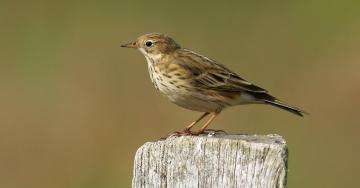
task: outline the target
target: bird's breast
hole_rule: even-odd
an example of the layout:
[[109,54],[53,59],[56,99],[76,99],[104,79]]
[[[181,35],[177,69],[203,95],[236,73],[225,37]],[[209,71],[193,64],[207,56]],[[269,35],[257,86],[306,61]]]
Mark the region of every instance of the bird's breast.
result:
[[148,64],[149,72],[151,80],[154,85],[155,88],[163,94],[169,97],[173,96],[174,95],[180,95],[184,92],[186,92],[186,89],[188,84],[185,78],[179,73],[173,71],[169,71],[165,69],[169,67],[157,66],[152,64]]

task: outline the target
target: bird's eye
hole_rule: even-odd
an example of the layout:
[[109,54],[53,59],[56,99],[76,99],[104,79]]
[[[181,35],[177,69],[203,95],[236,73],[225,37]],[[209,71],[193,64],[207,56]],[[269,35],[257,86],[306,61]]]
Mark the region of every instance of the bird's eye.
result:
[[148,41],[144,44],[148,47],[151,47],[153,44],[153,42],[149,41]]

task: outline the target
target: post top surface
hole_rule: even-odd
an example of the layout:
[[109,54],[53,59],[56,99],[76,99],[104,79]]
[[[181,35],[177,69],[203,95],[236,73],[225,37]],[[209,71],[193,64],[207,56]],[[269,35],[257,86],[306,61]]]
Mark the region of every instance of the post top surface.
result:
[[170,136],[164,140],[160,140],[159,142],[171,142],[180,139],[184,142],[184,139],[189,141],[192,140],[196,141],[201,140],[211,140],[213,139],[218,140],[220,139],[225,140],[244,141],[250,143],[272,144],[286,145],[286,141],[285,140],[282,136],[275,134],[264,135],[250,134],[226,134],[222,133],[220,134],[203,134],[196,136]]

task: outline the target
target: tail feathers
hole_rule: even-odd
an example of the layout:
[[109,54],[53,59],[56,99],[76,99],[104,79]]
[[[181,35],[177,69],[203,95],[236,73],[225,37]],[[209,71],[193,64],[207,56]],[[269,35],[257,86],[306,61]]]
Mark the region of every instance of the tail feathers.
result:
[[303,114],[308,114],[308,113],[296,107],[288,105],[280,101],[275,99],[276,100],[264,100],[266,103],[276,107],[278,107],[289,112],[293,113],[302,117],[305,115]]
[[303,114],[308,114],[308,113],[294,106],[289,105],[281,101],[267,93],[251,93],[251,95],[257,99],[257,100],[265,102],[265,104],[269,104],[273,106],[277,107],[295,114],[303,117],[305,115]]

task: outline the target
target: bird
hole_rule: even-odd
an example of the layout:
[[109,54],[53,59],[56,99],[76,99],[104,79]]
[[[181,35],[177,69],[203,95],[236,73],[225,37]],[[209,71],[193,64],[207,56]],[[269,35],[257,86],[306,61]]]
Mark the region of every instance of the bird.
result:
[[[121,45],[121,47],[138,49],[144,55],[147,62],[150,78],[155,88],[172,102],[181,107],[194,111],[203,112],[201,116],[190,124],[182,131],[178,132],[183,134],[198,135],[206,132],[208,127],[214,120],[225,108],[245,104],[266,104],[277,107],[302,117],[306,112],[297,107],[288,104],[269,94],[268,91],[258,86],[247,81],[234,72],[218,62],[210,58],[195,52],[186,48],[182,48],[175,40],[166,34],[158,33],[149,33],[141,36],[131,42]],[[210,114],[209,118],[205,123],[197,132],[191,130],[196,124]]]

